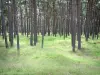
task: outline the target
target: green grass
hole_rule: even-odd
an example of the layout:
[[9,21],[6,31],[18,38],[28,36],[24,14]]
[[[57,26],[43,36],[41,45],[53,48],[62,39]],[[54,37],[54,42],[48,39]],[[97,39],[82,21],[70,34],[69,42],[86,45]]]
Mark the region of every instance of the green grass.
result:
[[76,47],[76,52],[74,53],[72,52],[71,47],[71,40],[70,36],[64,40],[62,36],[61,39],[59,36],[55,37],[51,36],[50,37],[46,36],[45,39],[44,43],[44,47],[42,50],[41,45],[41,36],[37,36],[39,37],[37,46],[33,46],[33,47],[29,45],[29,38],[25,37],[20,35],[20,56],[17,56],[16,41],[15,39],[14,42],[14,47],[12,48],[6,49],[4,46],[4,42],[0,36],[0,75],[100,75],[100,42],[99,44],[100,39],[98,40],[93,40],[89,39],[89,42],[86,42],[84,38],[84,36],[82,36],[82,49],[81,51],[77,50],[77,44]]

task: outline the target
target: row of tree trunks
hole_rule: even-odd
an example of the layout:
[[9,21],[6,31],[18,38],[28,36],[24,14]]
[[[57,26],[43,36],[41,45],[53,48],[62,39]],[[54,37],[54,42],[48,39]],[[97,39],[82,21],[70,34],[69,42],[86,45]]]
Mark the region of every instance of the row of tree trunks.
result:
[[98,21],[99,23],[98,14],[98,10],[96,6],[95,6],[97,1],[95,0],[88,0],[87,5],[86,19],[85,32],[86,41],[88,41],[89,36],[93,36],[92,37],[93,40],[97,35],[97,39],[98,39],[98,35],[99,31],[98,32],[99,28],[99,24]]
[[[44,41],[44,37],[47,33],[49,37],[51,34],[56,37],[57,35],[58,34],[64,37],[64,39],[71,34],[72,48],[72,49],[75,53],[76,40],[77,38],[78,44],[78,48],[80,51],[81,47],[81,36],[83,33],[84,32],[86,40],[87,42],[89,38],[91,35],[93,40],[96,36],[97,38],[99,37],[100,27],[100,19],[99,15],[100,15],[98,12],[100,12],[97,6],[98,1],[96,0],[88,0],[84,2],[85,1],[77,0],[28,0],[22,0],[18,1],[12,0],[7,0],[6,4],[7,2],[6,6],[4,5],[4,1],[1,0],[2,3],[3,1],[3,4],[1,4],[2,8],[1,18],[1,22],[2,24],[0,26],[1,29],[0,30],[2,35],[6,42],[6,46],[7,44],[7,36],[6,32],[10,33],[9,34],[9,41],[11,46],[13,46],[14,41],[14,38],[17,38],[17,48],[19,51],[19,34],[17,33],[21,32],[23,36],[24,34],[28,37],[30,34],[30,45],[32,46],[34,45],[35,47],[38,41],[38,34],[41,33],[42,35],[42,49],[43,47]],[[6,8],[7,12],[7,16],[8,23],[5,19],[5,14],[3,13],[4,7]],[[87,10],[83,10],[84,7]],[[6,22],[7,24],[6,26]]]

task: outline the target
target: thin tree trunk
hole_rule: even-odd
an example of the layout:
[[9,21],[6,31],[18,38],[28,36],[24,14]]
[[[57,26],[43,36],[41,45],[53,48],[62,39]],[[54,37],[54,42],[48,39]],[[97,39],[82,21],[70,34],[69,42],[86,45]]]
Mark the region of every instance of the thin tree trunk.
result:
[[78,30],[77,34],[78,42],[78,48],[80,51],[81,47],[81,25],[80,21],[81,21],[80,15],[81,13],[80,9],[81,5],[81,0],[77,0],[77,20]]
[[34,44],[36,47],[37,39],[37,9],[36,0],[33,0],[34,13]]

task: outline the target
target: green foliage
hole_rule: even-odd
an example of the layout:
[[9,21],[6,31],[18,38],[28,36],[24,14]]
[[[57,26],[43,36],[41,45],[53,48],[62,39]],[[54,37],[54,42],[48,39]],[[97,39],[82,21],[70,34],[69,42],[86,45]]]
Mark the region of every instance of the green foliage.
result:
[[99,40],[96,40],[90,41],[91,39],[90,37],[89,42],[85,42],[83,35],[82,38],[82,47],[83,45],[82,51],[77,50],[76,53],[74,53],[71,51],[70,40],[70,36],[64,40],[62,36],[61,39],[58,35],[58,37],[49,36],[51,37],[46,36],[45,39],[44,45],[45,45],[43,49],[41,47],[41,36],[38,36],[38,42],[37,46],[35,46],[31,47],[29,44],[29,38],[25,37],[20,35],[20,44],[21,48],[20,50],[20,54],[19,58],[17,55],[16,42],[16,38],[14,42],[15,46],[13,48],[9,48],[8,51],[4,46],[4,41],[3,41],[0,36],[0,75],[67,75],[100,75],[100,50],[99,52],[100,47],[99,44],[100,46]]

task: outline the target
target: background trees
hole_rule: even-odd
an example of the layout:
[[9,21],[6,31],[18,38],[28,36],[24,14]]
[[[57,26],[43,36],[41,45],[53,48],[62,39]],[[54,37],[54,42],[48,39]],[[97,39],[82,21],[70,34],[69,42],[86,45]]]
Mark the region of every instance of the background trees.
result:
[[[17,34],[17,48],[19,51],[19,33],[28,37],[29,35],[30,37],[30,44],[31,46],[36,45],[36,44],[38,41],[38,33],[40,36],[40,32],[42,36],[42,48],[43,46],[44,37],[47,33],[49,37],[51,35],[52,35],[56,37],[57,35],[58,34],[64,37],[64,39],[71,34],[72,48],[73,51],[75,51],[76,41],[77,39],[78,43],[78,49],[81,49],[81,36],[82,34],[86,36],[86,42],[91,35],[93,40],[96,36],[97,40],[99,36],[100,20],[100,1],[98,0],[16,0],[18,1],[12,0],[0,0],[1,4],[0,9],[1,13],[0,18],[1,23],[0,26],[0,32],[5,40],[5,44],[7,48],[8,46],[7,39],[7,35],[9,32],[9,41],[11,46],[13,46],[13,40],[16,36]],[[34,44],[33,42],[34,40]]]

